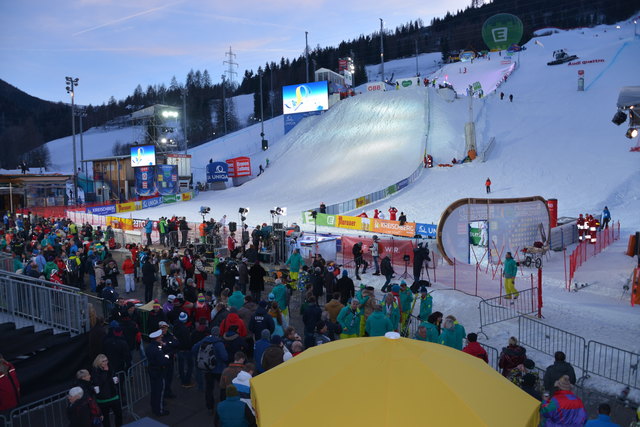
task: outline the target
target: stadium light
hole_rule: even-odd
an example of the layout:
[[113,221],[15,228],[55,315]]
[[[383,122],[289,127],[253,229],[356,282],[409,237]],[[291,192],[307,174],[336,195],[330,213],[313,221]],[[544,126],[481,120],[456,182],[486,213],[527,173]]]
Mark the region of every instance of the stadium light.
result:
[[626,133],[625,136],[630,139],[636,138],[638,135],[638,129],[636,128],[629,128]]
[[619,126],[625,122],[627,118],[627,114],[620,110],[618,110],[613,117],[612,120],[613,123]]
[[179,114],[178,112],[174,111],[169,111],[165,110],[160,114],[165,118],[178,118]]

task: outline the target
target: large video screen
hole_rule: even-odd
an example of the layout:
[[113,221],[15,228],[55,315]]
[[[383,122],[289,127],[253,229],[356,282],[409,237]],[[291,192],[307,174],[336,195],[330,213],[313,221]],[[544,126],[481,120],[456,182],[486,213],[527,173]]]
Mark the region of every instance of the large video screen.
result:
[[321,81],[296,85],[286,86],[282,87],[283,93],[283,111],[285,115],[289,114],[328,110],[329,106],[328,97],[328,86],[326,81]]
[[155,146],[151,145],[146,145],[142,146],[131,146],[131,167],[151,166],[156,166]]

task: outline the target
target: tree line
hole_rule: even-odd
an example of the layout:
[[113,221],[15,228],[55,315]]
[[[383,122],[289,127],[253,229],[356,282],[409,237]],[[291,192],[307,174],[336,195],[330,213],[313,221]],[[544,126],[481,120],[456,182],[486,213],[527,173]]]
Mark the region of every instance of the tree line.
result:
[[[240,126],[231,97],[243,94],[254,94],[254,118],[260,118],[260,74],[263,80],[263,107],[265,119],[282,114],[281,87],[307,81],[305,55],[302,51],[300,55],[292,59],[283,57],[278,61],[271,61],[255,70],[246,70],[239,84],[213,83],[207,70],[190,70],[182,84],[174,75],[169,84],[137,86],[132,94],[121,100],[112,97],[102,105],[86,107],[85,128],[108,125],[117,119],[139,109],[158,103],[182,108],[184,95],[187,113],[189,146],[193,147],[223,135],[237,130]],[[615,23],[627,18],[636,12],[637,5],[630,0],[495,0],[484,5],[482,0],[472,0],[470,5],[463,10],[448,12],[443,18],[435,18],[426,26],[420,18],[393,29],[385,29],[383,35],[385,61],[409,57],[419,53],[442,51],[444,58],[453,50],[486,50],[481,35],[481,27],[485,20],[497,13],[510,13],[519,17],[525,26],[522,43],[526,43],[537,29],[548,27],[569,28]],[[53,103],[32,97],[0,80],[0,144],[7,154],[0,159],[0,168],[15,167],[25,152],[37,147],[47,141],[69,135],[71,131],[69,105],[62,103]],[[309,51],[309,79],[313,82],[313,72],[320,67],[337,70],[339,57],[353,57],[355,65],[355,85],[368,81],[364,64],[375,64],[380,62],[380,31],[342,42],[337,46],[323,47],[317,46]],[[32,157],[40,159],[46,157],[41,154]]]

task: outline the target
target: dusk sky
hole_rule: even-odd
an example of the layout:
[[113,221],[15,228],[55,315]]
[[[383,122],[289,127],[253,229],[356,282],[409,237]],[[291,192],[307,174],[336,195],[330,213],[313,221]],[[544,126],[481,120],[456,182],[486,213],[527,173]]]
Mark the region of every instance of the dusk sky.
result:
[[190,69],[208,70],[214,83],[219,82],[224,71],[225,52],[231,46],[236,55],[238,79],[242,78],[245,69],[255,69],[269,61],[279,61],[281,57],[295,58],[303,53],[305,31],[309,32],[309,46],[337,46],[339,42],[377,31],[380,17],[388,30],[419,17],[427,25],[433,17],[465,8],[471,0],[428,1],[414,0],[391,2],[316,0],[211,1],[201,0],[167,1],[139,0],[59,0],[0,0],[0,78],[34,96],[47,100],[68,102],[69,98],[65,90],[65,76],[79,77],[80,81],[76,91],[76,101],[80,104],[103,104],[113,95],[118,100],[132,94],[137,85],[169,84],[173,75],[182,83]]

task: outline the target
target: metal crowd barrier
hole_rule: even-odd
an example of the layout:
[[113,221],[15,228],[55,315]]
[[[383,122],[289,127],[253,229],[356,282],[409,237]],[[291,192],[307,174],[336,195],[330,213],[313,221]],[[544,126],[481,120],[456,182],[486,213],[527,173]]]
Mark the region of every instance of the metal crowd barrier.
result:
[[574,366],[584,371],[586,367],[586,350],[587,346],[584,338],[566,331],[550,326],[538,321],[525,316],[520,316],[518,323],[518,336],[522,345],[530,347],[545,354],[552,356],[558,351],[563,351],[566,356],[566,360]]
[[47,397],[23,406],[13,409],[5,420],[4,427],[58,427],[68,425],[67,410],[68,404],[67,395],[69,390],[66,390]]
[[128,369],[124,383],[125,389],[125,398],[123,402],[123,410],[127,411],[133,419],[137,420],[141,417],[134,412],[134,406],[150,394],[150,382],[147,370],[147,359],[143,359],[134,364]]
[[40,324],[63,331],[67,331],[74,335],[84,333],[90,329],[90,322],[88,297],[74,288],[62,285],[57,285],[27,276],[6,272],[0,272],[0,310],[11,316],[18,322],[22,320],[32,323]]
[[483,329],[486,326],[517,318],[524,314],[532,314],[538,311],[540,300],[539,302],[538,287],[532,287],[532,288],[519,291],[519,296],[515,299],[509,299],[502,295],[497,297],[486,299],[482,299],[479,304],[480,318],[480,333],[487,336]]
[[640,354],[598,342],[594,341],[589,341],[587,348],[586,364],[585,369],[585,375],[588,379],[591,374],[599,376],[630,387],[636,389],[640,389],[640,382],[638,378],[638,368],[640,360]]
[[4,252],[0,252],[0,270],[3,270],[9,272],[13,272],[13,257],[9,254]]
[[484,343],[479,342],[480,345],[487,351],[488,357],[488,364],[493,368],[498,371],[500,371],[498,365],[500,352],[496,348]]

